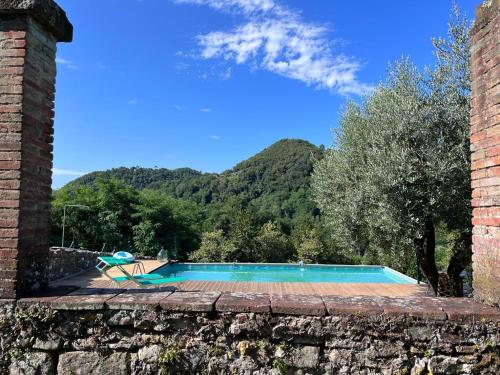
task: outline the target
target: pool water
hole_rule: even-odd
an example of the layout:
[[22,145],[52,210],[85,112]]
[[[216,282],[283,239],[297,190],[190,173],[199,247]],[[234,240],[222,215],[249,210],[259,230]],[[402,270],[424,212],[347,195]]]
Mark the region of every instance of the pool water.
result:
[[379,283],[402,284],[415,284],[415,280],[387,267],[381,266],[355,266],[333,265],[305,265],[301,266],[296,264],[248,264],[216,263],[210,264],[176,263],[159,268],[155,273],[159,273],[168,277],[184,277],[189,280],[206,281],[247,282],[295,282],[314,283],[318,282],[337,283]]

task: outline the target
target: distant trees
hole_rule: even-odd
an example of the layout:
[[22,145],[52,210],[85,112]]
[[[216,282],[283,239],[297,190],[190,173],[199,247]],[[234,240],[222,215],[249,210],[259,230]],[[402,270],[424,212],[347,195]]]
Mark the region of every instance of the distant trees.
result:
[[201,239],[201,244],[199,248],[190,255],[189,260],[196,262],[224,262],[233,261],[232,254],[236,251],[232,243],[226,239],[222,230],[214,230],[209,232],[204,232]]
[[134,242],[136,249],[146,255],[155,256],[161,246],[168,250],[170,256],[175,256],[184,258],[190,252],[198,247],[200,231],[199,224],[201,217],[200,211],[194,203],[176,199],[161,191],[150,190],[146,189],[139,192],[138,199],[133,216],[139,224],[133,227],[134,233]]
[[139,190],[150,189],[164,192],[174,198],[190,201],[207,208],[207,216],[211,219],[213,226],[228,226],[222,221],[229,210],[252,208],[252,215],[261,225],[276,218],[290,226],[295,216],[301,213],[317,215],[317,208],[310,195],[310,179],[315,159],[320,159],[324,150],[306,141],[293,139],[285,139],[277,142],[250,158],[238,164],[233,168],[220,174],[210,173],[203,174],[187,168],[173,170],[140,168],[118,168],[107,171],[90,173],[68,184],[65,189],[72,190],[80,186],[93,186],[97,179],[108,180],[114,177]]
[[74,240],[76,246],[97,250],[113,251],[122,249],[149,256],[156,256],[162,246],[171,258],[201,262],[286,262],[302,260],[311,263],[324,261],[327,247],[318,234],[319,221],[306,212],[302,213],[297,220],[297,226],[281,224],[279,216],[265,215],[273,220],[261,223],[262,217],[252,205],[244,209],[240,199],[232,199],[220,207],[198,205],[193,202],[174,198],[165,191],[152,189],[137,190],[116,178],[104,179],[98,178],[91,187],[82,185],[72,189],[62,189],[54,193],[53,204],[53,243],[58,245],[60,240],[63,206],[70,204],[85,204],[89,210],[68,210],[66,218],[67,245]]
[[53,244],[60,242],[62,218],[62,209],[65,204],[86,204],[90,210],[67,210],[67,239],[75,239],[76,245],[98,250],[104,246],[109,251],[116,249],[126,249],[154,257],[163,246],[171,256],[181,260],[191,259],[198,261],[263,261],[278,262],[297,261],[297,250],[290,236],[297,230],[296,223],[299,217],[308,217],[312,220],[320,214],[311,198],[310,181],[314,161],[320,159],[324,150],[302,140],[282,140],[223,174],[202,174],[189,169],[176,170],[136,168],[120,168],[104,172],[96,172],[80,178],[54,193],[53,198]]
[[294,257],[295,250],[289,236],[285,235],[277,223],[271,221],[264,224],[261,228],[256,239],[256,249],[257,257],[261,262],[282,263],[287,262],[293,259]]
[[155,255],[158,253],[162,246],[158,240],[157,235],[157,231],[160,225],[159,223],[154,223],[148,220],[146,220],[141,222],[133,227],[134,237],[134,246],[138,253],[145,255]]
[[449,38],[435,40],[436,66],[422,73],[405,58],[391,68],[388,79],[360,104],[352,102],[346,106],[336,144],[316,166],[313,178],[315,197],[332,230],[333,235],[351,255],[406,269],[413,267],[412,259],[416,259],[422,272],[437,293],[439,283],[436,262],[436,226],[443,225],[450,231],[458,231],[448,271],[451,277],[458,282],[460,273],[470,262],[470,168],[468,121],[470,86],[468,26],[455,9],[453,21],[449,24]]
[[186,255],[182,252],[190,252],[199,246],[198,208],[192,203],[174,199],[165,194],[149,190],[139,191],[117,179],[113,178],[107,180],[97,179],[92,187],[80,186],[73,190],[62,189],[54,193],[52,205],[53,243],[58,245],[62,229],[62,215],[64,206],[70,204],[82,204],[88,206],[89,210],[68,210],[66,217],[66,227],[68,231],[68,246],[74,237],[76,246],[90,249],[99,250],[103,248],[108,251],[119,249],[135,250],[145,255],[154,256],[162,246],[172,252],[179,248],[180,256]]
[[66,227],[69,231],[67,237],[68,241],[67,246],[73,239],[77,241],[76,245],[94,249],[102,247],[104,243],[117,247],[126,248],[132,239],[132,228],[135,223],[133,218],[134,206],[137,202],[137,191],[131,187],[116,179],[106,181],[98,180],[93,187],[82,186],[73,191],[61,190],[54,194],[52,204],[52,221],[53,229],[52,233],[53,243],[59,245],[60,236],[62,231],[62,222],[64,206],[70,204],[86,205],[90,208],[85,210],[77,209],[67,210],[66,221]]
[[297,259],[305,262],[306,263],[320,263],[323,256],[324,250],[324,246],[319,235],[319,234],[315,228],[313,228],[305,233],[301,238],[299,243],[297,245]]

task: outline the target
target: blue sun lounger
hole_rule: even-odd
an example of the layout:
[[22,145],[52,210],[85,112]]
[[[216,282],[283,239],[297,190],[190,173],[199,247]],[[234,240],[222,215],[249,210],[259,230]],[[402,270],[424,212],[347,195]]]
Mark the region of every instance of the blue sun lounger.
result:
[[[130,281],[142,288],[154,285],[160,285],[174,283],[181,283],[187,280],[185,277],[165,277],[164,275],[156,274],[148,274],[144,273],[144,266],[139,261],[130,261],[123,259],[118,259],[111,256],[103,256],[98,258],[99,262],[96,268],[98,271],[109,279],[113,285],[119,286],[120,283]],[[106,272],[115,267],[117,268],[122,272],[124,276],[116,277],[112,277]],[[131,274],[124,267],[125,265],[129,265],[134,263],[134,268]],[[135,274],[137,269],[142,274]]]

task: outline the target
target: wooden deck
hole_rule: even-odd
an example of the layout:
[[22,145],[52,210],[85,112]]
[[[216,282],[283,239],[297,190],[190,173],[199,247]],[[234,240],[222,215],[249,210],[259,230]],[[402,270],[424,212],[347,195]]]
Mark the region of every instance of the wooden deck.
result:
[[182,284],[181,289],[186,290],[213,291],[228,292],[242,292],[263,293],[283,295],[290,294],[306,295],[335,296],[382,296],[393,297],[422,296],[426,295],[426,288],[417,285],[401,284],[349,283],[311,283],[289,282],[274,282],[270,283],[258,282],[220,282],[198,281],[189,281]]
[[[288,282],[226,282],[204,281],[189,281],[182,283],[172,283],[171,285],[183,291],[207,291],[230,292],[240,292],[263,293],[283,295],[289,294],[331,296],[381,296],[392,297],[425,296],[427,288],[423,285],[407,284],[354,283],[310,283]],[[51,283],[52,286],[71,285],[86,288],[112,288],[110,281],[96,271],[90,271],[75,277]],[[162,266],[160,261],[142,261],[148,273]],[[120,287],[128,289],[137,289],[136,285],[131,282],[123,282]],[[115,269],[108,273],[112,276],[122,276]]]

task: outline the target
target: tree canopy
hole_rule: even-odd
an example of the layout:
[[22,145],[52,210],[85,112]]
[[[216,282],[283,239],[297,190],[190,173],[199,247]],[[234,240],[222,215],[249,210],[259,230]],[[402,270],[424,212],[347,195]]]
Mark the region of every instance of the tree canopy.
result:
[[346,107],[338,134],[336,147],[328,151],[323,159],[316,164],[313,181],[316,200],[334,234],[341,242],[345,250],[366,259],[372,258],[383,264],[396,264],[407,271],[418,263],[422,272],[437,293],[438,287],[438,271],[435,260],[436,242],[436,226],[443,225],[450,231],[458,231],[448,272],[457,281],[461,271],[470,263],[470,165],[468,116],[470,95],[468,26],[456,9],[449,27],[448,39],[434,39],[436,66],[421,72],[406,57],[390,67],[388,79],[360,104],[351,101]]

